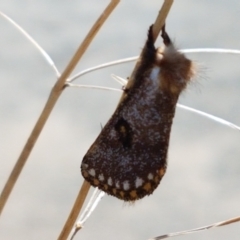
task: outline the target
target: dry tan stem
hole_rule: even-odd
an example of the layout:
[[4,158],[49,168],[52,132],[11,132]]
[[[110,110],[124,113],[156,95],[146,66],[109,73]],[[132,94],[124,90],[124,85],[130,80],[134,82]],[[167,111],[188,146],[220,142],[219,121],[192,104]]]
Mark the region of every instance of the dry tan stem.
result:
[[73,207],[65,224],[60,235],[59,234],[58,240],[66,240],[69,235],[77,218],[82,207],[88,192],[90,188],[90,184],[86,181],[84,181],[78,195],[76,199]]
[[[153,34],[154,40],[155,42],[164,24],[171,7],[173,3],[173,0],[165,0],[163,4],[155,21],[153,27]],[[138,62],[135,66],[133,71],[132,74],[133,76],[133,74],[136,70],[138,66]],[[131,84],[130,82],[129,80],[129,84]],[[140,57],[142,54],[141,52]],[[127,85],[126,87],[128,87]]]
[[218,224],[218,226],[223,226],[238,222],[240,222],[240,217],[238,217],[230,219]]
[[164,24],[168,14],[170,10],[173,3],[173,0],[165,0],[163,5],[156,19],[153,27],[154,38],[155,42]]
[[42,112],[25,145],[11,173],[7,181],[1,194],[0,201],[0,215],[2,211],[13,188],[32,150],[44,126],[62,91],[64,87],[66,80],[73,70],[82,56],[93,39],[100,28],[116,6],[120,0],[112,0],[105,10],[96,22],[78,49],[66,68],[63,73],[54,86],[51,92],[47,102]]

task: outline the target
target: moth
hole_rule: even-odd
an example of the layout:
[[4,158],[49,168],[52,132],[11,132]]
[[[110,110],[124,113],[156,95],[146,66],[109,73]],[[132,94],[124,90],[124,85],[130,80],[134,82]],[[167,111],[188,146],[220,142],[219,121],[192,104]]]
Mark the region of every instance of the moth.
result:
[[108,194],[125,201],[135,201],[153,193],[159,184],[166,171],[167,165],[167,157],[171,128],[176,106],[179,96],[195,74],[194,63],[177,50],[165,30],[165,25],[162,29],[162,37],[164,46],[160,48],[155,48],[153,37],[153,26],[151,26],[148,32],[147,40],[144,47],[136,68],[134,72],[128,81],[116,110],[82,160],[81,168],[81,172],[83,176],[92,186],[97,187]]

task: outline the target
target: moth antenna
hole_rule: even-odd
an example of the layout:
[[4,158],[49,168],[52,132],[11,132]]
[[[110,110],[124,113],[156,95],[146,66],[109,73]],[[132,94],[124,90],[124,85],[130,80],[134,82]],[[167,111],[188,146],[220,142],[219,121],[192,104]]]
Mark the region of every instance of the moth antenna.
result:
[[172,44],[171,40],[166,31],[165,30],[165,23],[162,28],[162,31],[161,36],[163,39],[164,44],[167,46],[170,46],[168,45]]

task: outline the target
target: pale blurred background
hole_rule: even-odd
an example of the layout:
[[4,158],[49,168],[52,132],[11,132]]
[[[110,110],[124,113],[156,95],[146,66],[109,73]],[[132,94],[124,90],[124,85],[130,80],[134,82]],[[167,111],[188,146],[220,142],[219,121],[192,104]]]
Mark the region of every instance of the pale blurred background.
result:
[[[154,194],[137,202],[131,207],[121,201],[109,196],[104,197],[95,211],[75,239],[128,240],[145,240],[154,236],[201,226],[240,215],[240,134],[236,131],[184,110],[178,109],[174,121],[168,158],[169,162],[168,171]],[[97,90],[68,88],[64,91],[49,119],[2,213],[0,227],[0,239],[6,240],[47,239],[56,239],[68,215],[83,180],[79,169],[82,158],[116,107],[121,93]],[[2,189],[48,97],[51,88],[56,80],[55,74],[36,49],[14,28],[0,16],[1,35],[0,40],[0,147],[0,185]],[[1,0],[0,10],[7,14],[25,29],[47,51],[61,72],[63,70],[83,38],[109,1],[102,0],[46,1],[7,1]],[[196,1],[188,0],[176,0],[167,21],[167,30],[180,48],[197,48],[208,47],[240,49],[240,2],[236,0],[223,1],[209,0]],[[180,102],[223,118],[240,126],[240,55],[210,54],[189,54],[200,66],[199,76],[181,97]],[[148,27],[154,22],[162,2],[161,0],[141,1],[123,0],[100,31],[74,73],[95,65],[117,59],[138,55],[145,41]],[[91,73],[78,80],[79,83],[90,84],[120,88],[119,84],[110,78],[110,73],[126,78],[130,74],[134,64],[126,64]],[[239,240],[240,232],[239,223],[217,229],[175,238],[181,240],[225,239]]]

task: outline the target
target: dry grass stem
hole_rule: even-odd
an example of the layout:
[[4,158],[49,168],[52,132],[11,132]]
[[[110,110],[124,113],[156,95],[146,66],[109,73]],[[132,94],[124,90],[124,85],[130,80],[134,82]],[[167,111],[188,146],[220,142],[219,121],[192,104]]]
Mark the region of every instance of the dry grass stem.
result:
[[220,222],[216,223],[206,226],[189,230],[178,232],[167,234],[153,238],[149,239],[150,240],[160,240],[169,238],[182,235],[185,235],[197,232],[211,229],[217,227],[219,227],[227,225],[234,223],[236,223],[240,221],[240,217],[235,217],[237,218],[233,218]]
[[93,26],[71,60],[66,68],[54,86],[52,90],[45,106],[28,139],[16,163],[5,185],[1,194],[0,201],[0,215],[2,211],[15,184],[26,163],[29,156],[43,128],[49,116],[64,88],[65,83],[67,79],[79,61],[98,31],[103,24],[116,6],[120,0],[112,0],[105,10]]
[[[163,4],[155,21],[153,25],[153,36],[155,42],[164,24],[173,3],[173,0],[165,0]],[[132,74],[133,76],[133,74],[136,70],[138,66],[138,62],[135,66],[133,71]],[[140,57],[142,54],[141,52]],[[129,83],[130,85],[130,80]],[[130,78],[131,80],[131,77]]]
[[90,216],[91,214],[94,210],[103,197],[104,197],[105,193],[97,189],[95,189],[85,208],[84,210],[75,224],[73,229],[72,230],[70,234],[70,240],[72,240],[79,230],[82,229],[83,225],[87,220]]
[[154,38],[155,42],[164,24],[173,3],[173,0],[165,0],[165,1],[156,19],[153,27]]
[[71,211],[67,220],[58,238],[58,240],[63,240],[67,239],[70,233],[82,207],[86,197],[90,188],[90,184],[88,182],[84,181],[77,197]]
[[[67,239],[75,223],[83,205],[85,199],[88,193],[90,186],[89,182],[84,181],[70,213],[68,218],[59,236],[58,240],[63,240]],[[88,39],[93,39],[96,34],[96,33],[100,28],[119,2],[121,0],[112,0],[101,15],[92,28],[82,44],[79,49],[86,47],[90,44],[87,40]],[[78,51],[77,51],[73,58],[79,55]],[[70,67],[71,65],[72,60],[69,64]]]

